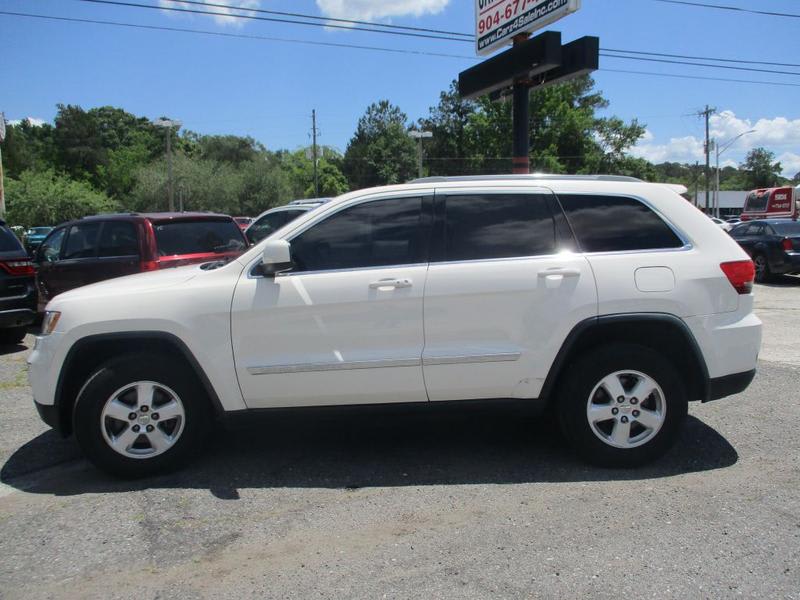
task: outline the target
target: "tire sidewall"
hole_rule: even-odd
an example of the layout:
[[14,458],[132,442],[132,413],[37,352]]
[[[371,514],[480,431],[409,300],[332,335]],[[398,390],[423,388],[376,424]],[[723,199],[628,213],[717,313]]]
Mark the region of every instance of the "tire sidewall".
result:
[[[603,466],[616,467],[628,467],[637,466],[653,460],[668,450],[675,440],[688,411],[687,396],[678,372],[666,358],[650,348],[631,344],[616,344],[610,347],[596,350],[584,356],[571,365],[557,399],[560,424],[566,436],[576,450],[589,462]],[[653,378],[664,393],[666,416],[661,428],[652,439],[640,446],[625,449],[611,446],[599,439],[592,429],[586,414],[589,397],[597,384],[606,376],[612,373],[627,370],[641,372]]]
[[[205,393],[197,383],[194,374],[182,365],[166,357],[155,357],[147,355],[130,355],[107,362],[91,376],[79,394],[73,416],[73,428],[78,442],[87,458],[99,468],[113,475],[128,478],[135,478],[171,470],[184,463],[200,446],[208,427],[209,413]],[[162,384],[174,391],[182,402],[185,413],[185,422],[183,431],[174,445],[165,452],[151,458],[129,458],[113,450],[104,439],[102,431],[102,412],[106,402],[118,389],[137,381],[151,381]]]

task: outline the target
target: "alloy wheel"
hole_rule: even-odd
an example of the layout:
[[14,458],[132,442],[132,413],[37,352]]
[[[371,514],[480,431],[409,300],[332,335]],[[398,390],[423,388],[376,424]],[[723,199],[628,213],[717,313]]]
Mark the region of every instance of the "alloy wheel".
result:
[[589,424],[595,436],[610,446],[625,449],[634,448],[647,443],[657,434],[664,424],[666,415],[666,403],[662,389],[652,377],[640,372],[627,370],[612,373],[602,378],[595,386],[590,394],[587,402],[586,413]]

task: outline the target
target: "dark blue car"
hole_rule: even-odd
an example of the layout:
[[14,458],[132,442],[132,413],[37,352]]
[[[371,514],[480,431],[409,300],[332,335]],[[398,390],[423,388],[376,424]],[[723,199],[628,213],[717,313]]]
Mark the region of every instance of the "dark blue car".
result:
[[755,265],[757,282],[764,282],[776,275],[800,273],[800,222],[788,219],[765,219],[745,222],[734,227],[729,233],[752,258]]

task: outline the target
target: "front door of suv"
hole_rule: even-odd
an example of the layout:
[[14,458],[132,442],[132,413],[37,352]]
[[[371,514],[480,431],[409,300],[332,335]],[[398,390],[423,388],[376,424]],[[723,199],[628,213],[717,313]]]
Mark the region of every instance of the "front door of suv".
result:
[[553,360],[570,332],[577,323],[597,314],[597,297],[594,278],[586,258],[571,251],[573,244],[569,229],[552,192],[544,188],[442,189],[436,191],[436,224],[434,230],[434,244],[425,292],[425,347],[423,361],[426,386],[431,401],[491,398],[534,398],[538,396]]
[[232,340],[237,374],[245,402],[249,408],[427,401],[421,366],[423,346],[423,294],[428,265],[428,249],[432,211],[432,192],[361,198],[334,210],[300,231],[289,233],[294,269],[270,279],[254,274],[255,261],[244,270],[235,290],[232,309]]

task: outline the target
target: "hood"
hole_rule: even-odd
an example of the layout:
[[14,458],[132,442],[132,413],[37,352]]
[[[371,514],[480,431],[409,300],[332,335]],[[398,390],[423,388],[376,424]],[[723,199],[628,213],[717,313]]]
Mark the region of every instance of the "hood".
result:
[[80,300],[86,298],[124,296],[181,285],[193,279],[201,272],[200,265],[196,264],[182,267],[170,268],[111,279],[71,290],[55,297],[52,302]]

